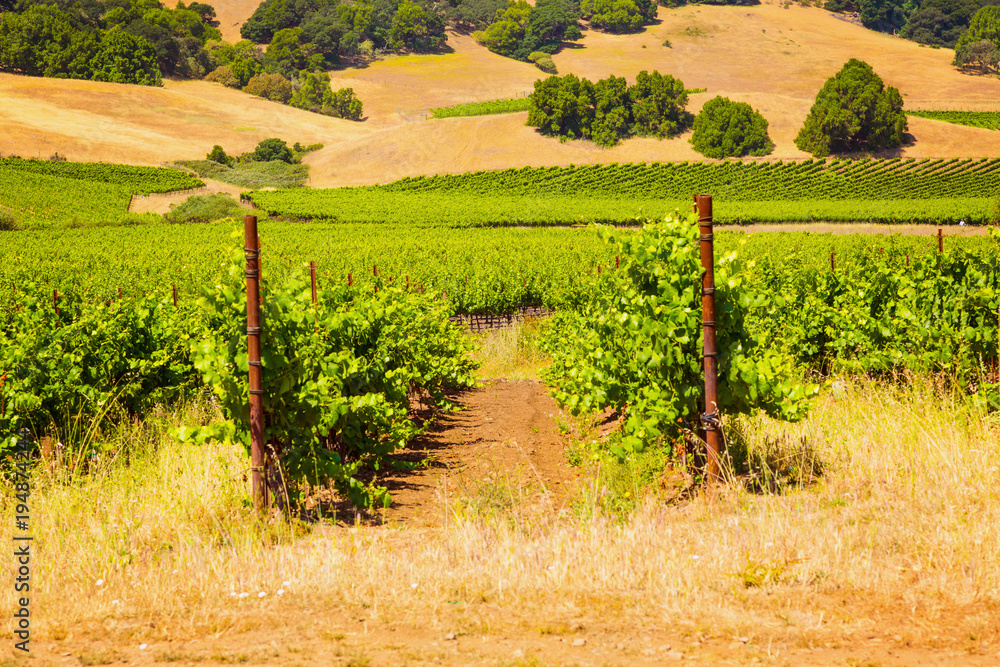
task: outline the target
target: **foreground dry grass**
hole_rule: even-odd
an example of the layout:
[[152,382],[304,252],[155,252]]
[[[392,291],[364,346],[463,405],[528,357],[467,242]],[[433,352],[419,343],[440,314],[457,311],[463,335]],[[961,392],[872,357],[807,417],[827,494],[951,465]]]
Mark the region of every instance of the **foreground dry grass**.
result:
[[[359,526],[317,527],[299,536],[286,526],[254,524],[245,510],[244,458],[226,447],[191,449],[149,430],[131,465],[109,464],[71,486],[40,477],[33,498],[37,547],[34,600],[37,657],[116,655],[136,662],[205,660],[292,663],[416,664],[435,661],[494,664],[501,658],[599,664],[686,657],[718,662],[762,661],[793,664],[995,664],[1000,655],[1000,428],[997,419],[935,394],[927,384],[901,391],[869,382],[837,383],[819,399],[811,416],[798,426],[751,419],[740,424],[753,450],[792,475],[823,470],[812,484],[792,483],[784,493],[754,493],[732,484],[715,497],[664,504],[652,496],[620,522],[602,511],[621,471],[591,470],[573,512],[556,516],[541,496],[526,497],[497,480],[485,480],[481,492],[509,501],[487,504],[442,497],[440,508],[454,518],[445,529],[393,529]],[[4,501],[3,526],[13,525],[11,504]],[[3,588],[0,604],[13,607],[12,590]]]

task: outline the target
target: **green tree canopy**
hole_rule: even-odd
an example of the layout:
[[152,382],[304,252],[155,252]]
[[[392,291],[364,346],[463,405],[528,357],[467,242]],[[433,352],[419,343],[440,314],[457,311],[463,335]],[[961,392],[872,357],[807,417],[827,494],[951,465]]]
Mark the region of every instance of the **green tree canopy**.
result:
[[250,158],[256,162],[279,161],[291,163],[293,158],[292,151],[283,140],[276,138],[270,138],[262,141],[257,145]]
[[688,125],[692,116],[684,109],[687,99],[682,82],[668,75],[642,71],[633,86],[628,86],[625,79],[612,76],[594,83],[570,74],[561,77],[553,76],[535,82],[534,91],[529,98],[529,111],[527,125],[537,127],[542,134],[567,139],[588,138],[603,146],[612,146],[622,139],[634,135],[666,137],[682,132]]
[[768,135],[768,122],[762,115],[746,103],[732,101],[725,97],[719,96],[707,101],[694,121],[691,142],[695,150],[707,157],[715,158],[740,157],[749,155],[762,156],[771,152],[773,145]]
[[836,153],[873,150],[901,146],[907,125],[902,98],[895,86],[886,87],[881,79],[867,63],[851,58],[836,75],[828,80],[820,91],[795,141],[797,147],[818,157]]
[[158,86],[162,85],[161,76],[157,66],[156,52],[153,46],[146,40],[126,32],[117,27],[106,32],[101,41],[99,50],[93,61],[94,72],[93,79],[97,81]]
[[979,9],[972,17],[967,31],[961,37],[955,46],[956,54],[974,44],[983,40],[991,42],[996,48],[1000,50],[1000,6],[986,6]]
[[691,116],[685,109],[688,99],[683,83],[678,79],[655,71],[651,74],[644,70],[637,75],[635,84],[629,89],[629,95],[633,119],[632,133],[641,136],[669,137],[683,130],[690,124]]

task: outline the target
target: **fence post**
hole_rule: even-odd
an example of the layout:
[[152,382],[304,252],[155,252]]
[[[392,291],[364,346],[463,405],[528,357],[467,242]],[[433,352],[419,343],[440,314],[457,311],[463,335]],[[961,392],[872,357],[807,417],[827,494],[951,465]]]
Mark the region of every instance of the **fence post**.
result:
[[172,284],[172,288],[173,304],[176,309],[177,306],[177,291],[176,284]]
[[263,424],[261,344],[260,295],[259,284],[260,270],[259,265],[260,255],[256,216],[247,215],[245,219],[245,249],[247,289],[247,320],[251,449],[251,481],[254,510],[261,514],[267,506],[267,497],[265,481],[265,460],[263,438]]
[[835,253],[831,251],[830,256],[830,262],[831,272],[835,272]]
[[706,480],[708,484],[717,483],[720,479],[721,425],[718,410],[718,356],[716,341],[714,262],[712,200],[711,195],[694,195],[695,208],[698,218],[701,262],[704,272],[702,278],[703,350],[705,381],[705,413],[701,415],[701,422],[706,438]]
[[58,304],[58,293],[57,289],[53,289],[53,302],[57,323],[59,319],[60,315]]
[[940,227],[937,231],[938,231],[938,246],[939,254],[943,254],[943,231]]
[[315,261],[311,261],[310,264],[311,293],[312,301],[313,305],[317,303],[317,293],[316,276],[316,272]]

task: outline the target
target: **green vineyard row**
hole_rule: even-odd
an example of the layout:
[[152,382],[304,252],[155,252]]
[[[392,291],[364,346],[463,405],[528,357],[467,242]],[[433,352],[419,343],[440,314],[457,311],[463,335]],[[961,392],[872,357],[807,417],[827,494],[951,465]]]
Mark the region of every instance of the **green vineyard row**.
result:
[[128,210],[130,198],[134,196],[202,187],[204,183],[177,169],[144,167],[99,163],[77,163],[61,161],[24,160],[17,158],[2,158],[0,162],[0,211],[12,216],[17,226],[23,228],[101,226],[155,221],[159,216],[129,215]]
[[1000,112],[996,111],[906,111],[907,115],[935,120],[972,127],[994,130],[1000,130]]
[[846,160],[833,159],[796,162],[702,162],[619,164],[515,169],[408,178],[379,186],[294,191],[254,191],[247,194],[254,204],[274,216],[344,222],[400,222],[457,226],[564,225],[594,222],[627,223],[646,217],[661,217],[676,208],[687,210],[692,192],[714,195],[719,223],[805,221],[925,222],[929,223],[986,222],[994,215],[993,201],[1000,189],[1000,159]]
[[515,98],[468,103],[439,108],[433,108],[431,118],[469,117],[474,116],[512,113],[528,111],[529,106],[529,97]]

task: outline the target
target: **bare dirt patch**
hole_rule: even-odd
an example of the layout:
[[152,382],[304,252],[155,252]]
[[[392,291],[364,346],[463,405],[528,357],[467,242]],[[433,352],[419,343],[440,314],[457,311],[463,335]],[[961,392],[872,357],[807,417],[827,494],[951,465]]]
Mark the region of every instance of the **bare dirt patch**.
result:
[[395,502],[383,515],[387,524],[404,523],[417,526],[440,526],[450,521],[448,497],[477,496],[502,505],[531,496],[543,503],[551,503],[556,510],[563,509],[577,477],[565,458],[567,425],[561,433],[558,425],[567,424],[560,410],[543,385],[536,381],[488,380],[481,386],[463,393],[455,399],[461,410],[438,416],[426,434],[413,442],[399,458],[426,462],[424,467],[414,472],[394,475],[385,481]]

